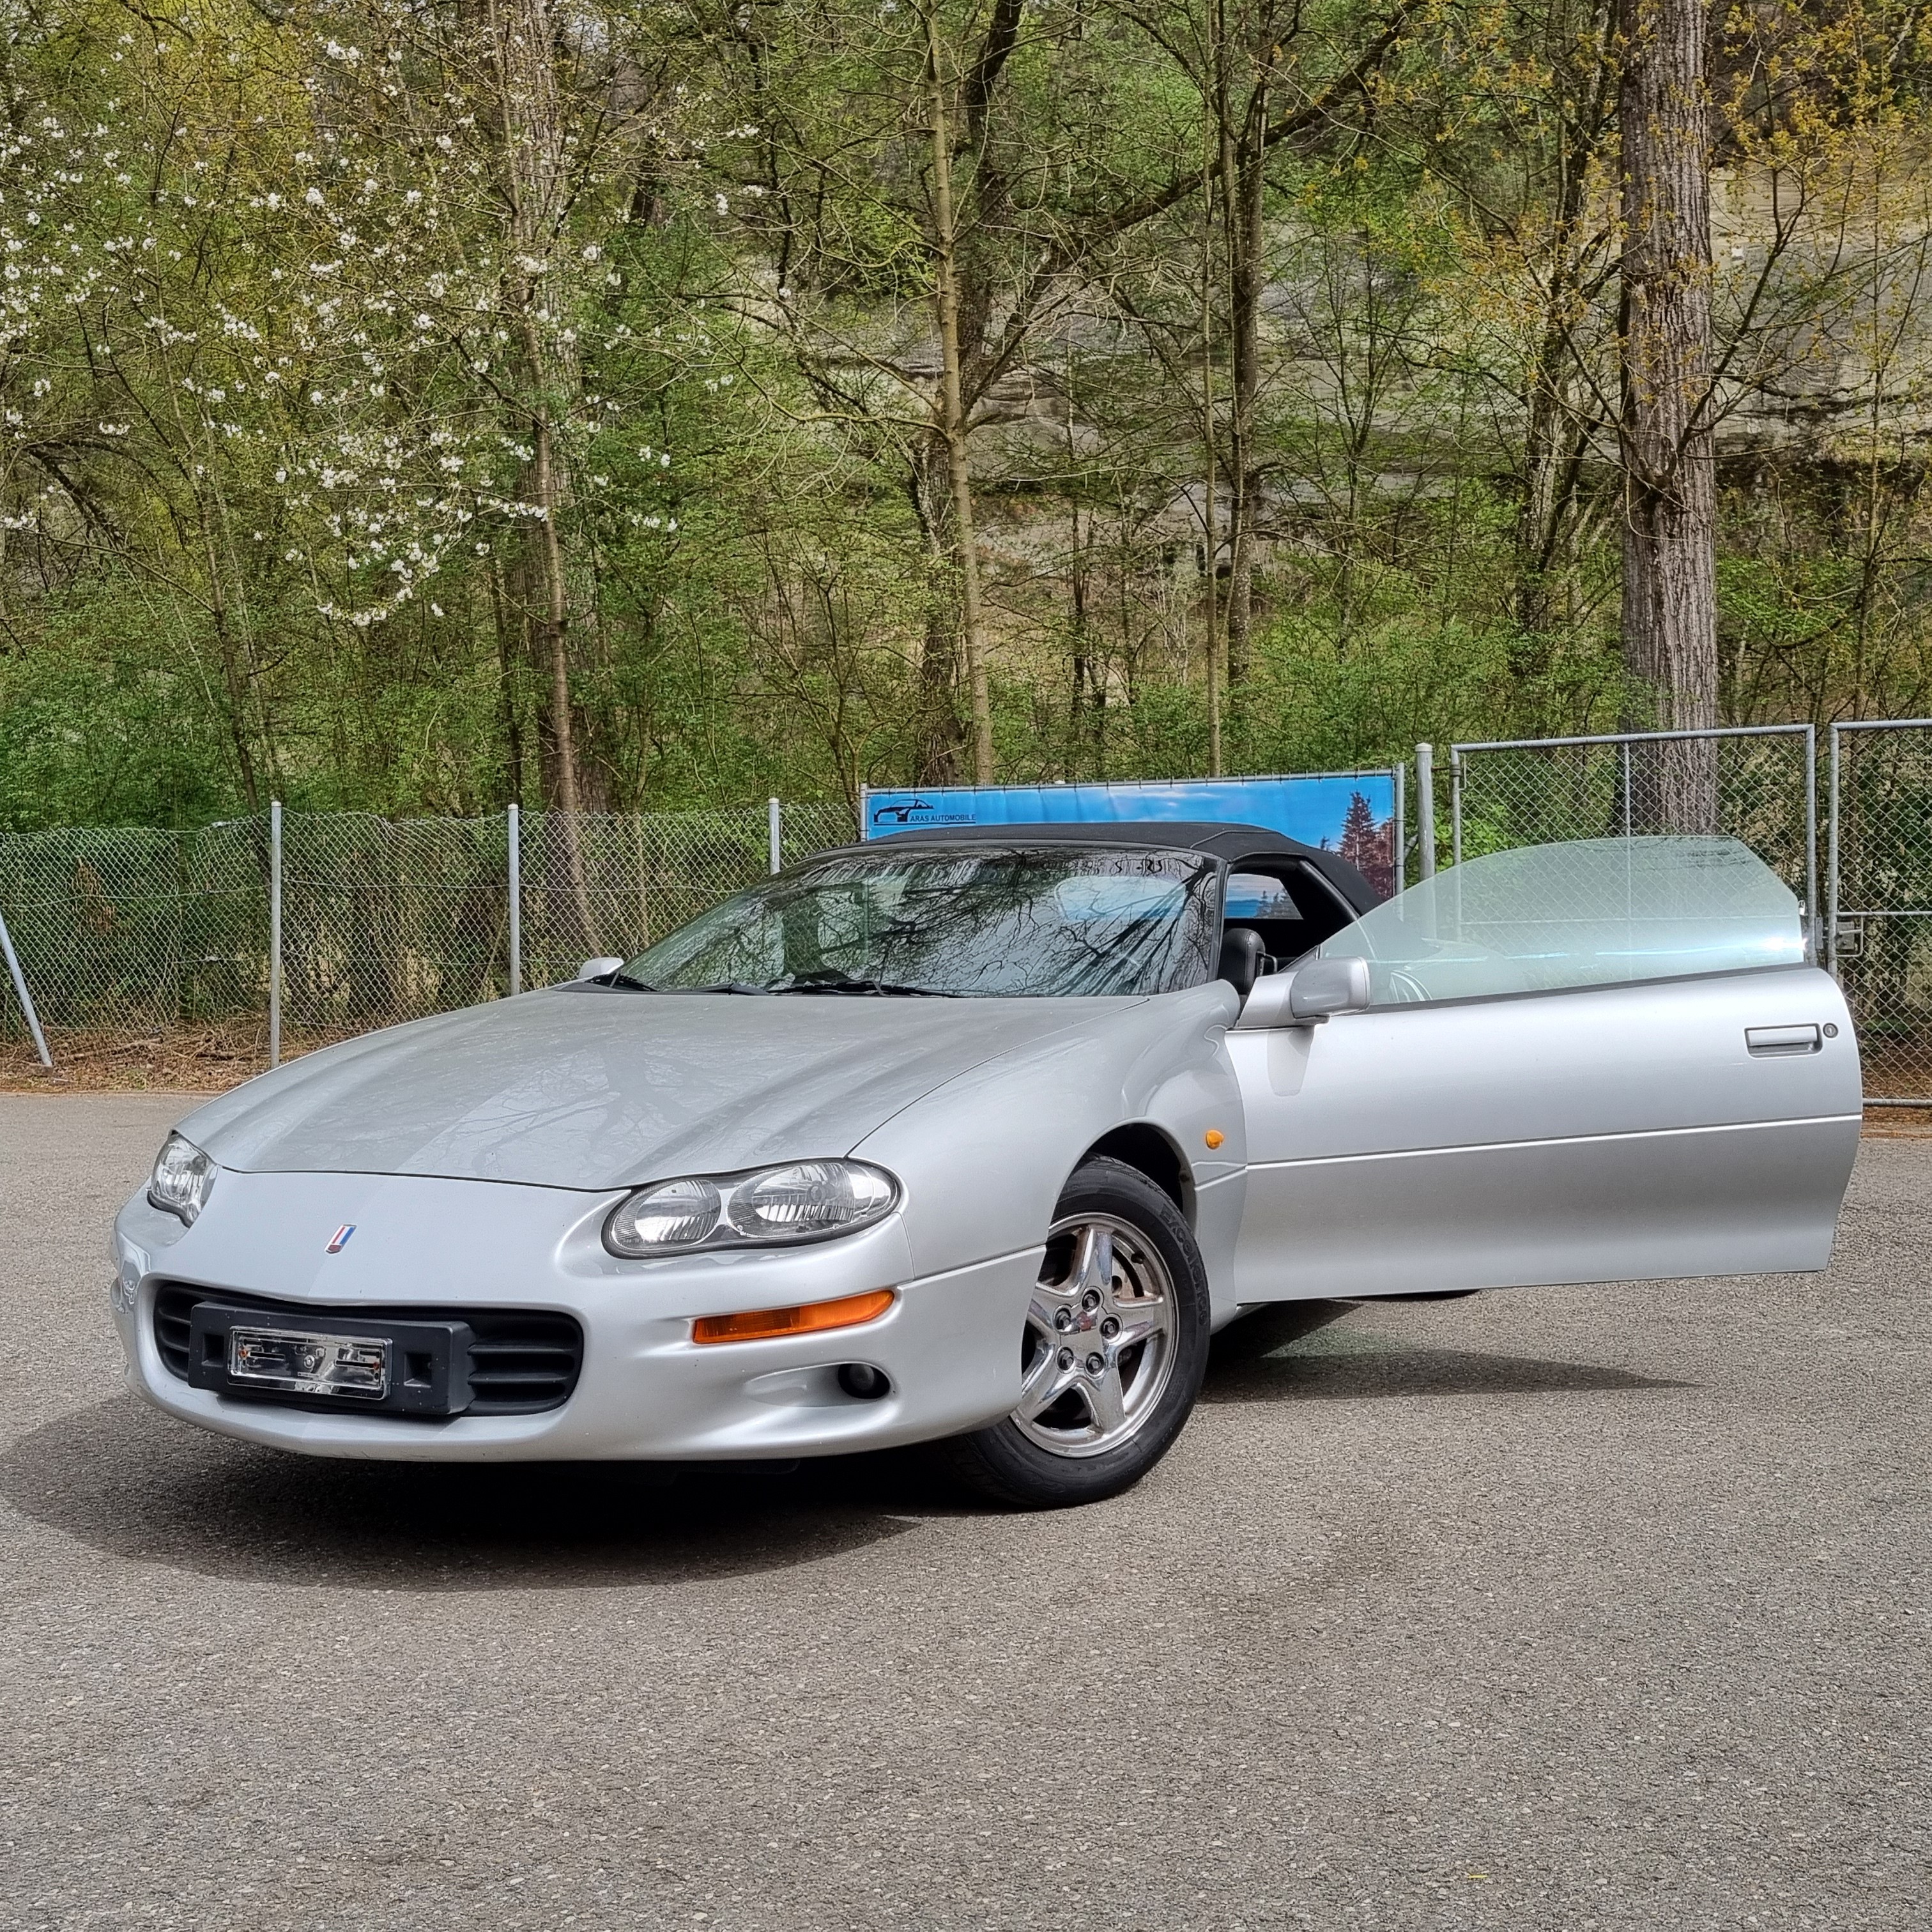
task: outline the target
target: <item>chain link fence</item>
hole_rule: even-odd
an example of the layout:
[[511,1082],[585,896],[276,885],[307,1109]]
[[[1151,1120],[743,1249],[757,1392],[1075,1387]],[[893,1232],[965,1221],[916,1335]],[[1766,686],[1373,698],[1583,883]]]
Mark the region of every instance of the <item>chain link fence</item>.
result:
[[1858,1027],[1868,1099],[1879,1104],[1932,1105],[1932,720],[1907,720],[1840,724],[1831,730],[1827,958],[1840,980]]
[[[282,1015],[290,1031],[333,1037],[506,994],[515,973],[526,987],[569,976],[586,956],[632,953],[770,870],[772,819],[763,807],[678,814],[521,814],[520,921],[512,916],[512,818],[392,820],[363,814],[281,814]],[[202,1026],[253,1027],[266,1050],[271,977],[272,821],[266,816],[184,831],[80,827],[0,836],[0,907],[42,1024],[54,1034],[136,1038]],[[841,805],[788,806],[778,817],[784,862],[855,838],[853,814]],[[0,1039],[23,1036],[26,1016],[0,972]]]
[[1713,731],[1459,744],[1450,748],[1451,861],[1517,847],[1586,839],[1670,832],[1720,834],[1738,838],[1771,866],[1800,898],[1816,938],[1819,901],[1815,733],[1810,725],[1739,728]]
[[[0,835],[0,903],[28,986],[48,1026],[155,1030],[261,1006],[266,989],[268,851],[266,820],[248,820],[184,833],[142,829],[87,827]],[[16,1034],[24,1020],[10,986],[0,986],[0,1032]]]
[[1781,875],[1805,905],[1816,956],[1838,976],[1858,1030],[1868,1100],[1875,1104],[1932,1107],[1932,720],[1844,722],[1830,728],[1829,776],[1822,803],[1826,851],[1820,865],[1820,788],[1815,731],[1809,726],[1741,728],[1707,734],[1650,734],[1452,746],[1449,837],[1452,861],[1516,846],[1648,832],[1713,831],[1740,838]]
[[[763,810],[622,817],[554,813],[523,816],[521,908],[525,984],[542,984],[570,976],[586,957],[634,954],[770,869],[770,823]],[[791,805],[780,815],[780,860],[786,864],[828,847],[849,843],[856,836],[854,814],[843,805]]]
[[364,814],[283,814],[281,920],[282,1016],[290,1030],[329,1033],[360,1031],[502,995],[509,988],[507,818],[391,820]]
[[[586,956],[633,954],[770,870],[772,821],[758,808],[634,815],[524,814],[463,820],[287,812],[281,818],[281,1010],[292,1036],[336,1038],[568,977]],[[1932,720],[1833,726],[1826,800],[1827,863],[1820,867],[1816,742],[1806,725],[1451,746],[1447,857],[1454,861],[1516,846],[1661,831],[1714,831],[1740,838],[1777,870],[1808,908],[1822,957],[1840,977],[1864,1047],[1868,1092],[1874,1100],[1932,1107]],[[226,1060],[258,1064],[268,1054],[272,957],[270,819],[262,816],[184,832],[88,827],[0,835],[0,911],[58,1058],[200,1028],[224,1036]],[[854,839],[856,828],[842,805],[788,805],[779,818],[783,862]],[[26,1015],[0,970],[0,1044],[26,1036]]]

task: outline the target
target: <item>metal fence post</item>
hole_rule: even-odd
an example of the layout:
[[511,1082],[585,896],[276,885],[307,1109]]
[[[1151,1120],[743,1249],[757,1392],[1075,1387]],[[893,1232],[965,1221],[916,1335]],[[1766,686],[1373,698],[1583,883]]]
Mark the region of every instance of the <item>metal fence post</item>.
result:
[[52,1070],[52,1064],[38,1016],[3,916],[0,916],[0,952],[3,952],[13,986],[25,1016],[41,1064],[50,1071]]
[[196,876],[190,868],[199,863],[202,832],[197,830],[176,834],[174,872],[176,886],[174,928],[177,939],[175,979],[174,1018],[177,1025],[186,1023],[196,991],[194,971],[189,962],[190,882]]
[[1827,842],[1826,959],[1828,968],[1836,977],[1839,968],[1839,922],[1840,898],[1840,730],[1836,722],[1830,727]]
[[278,1066],[280,1057],[282,1018],[283,831],[282,807],[280,800],[272,800],[270,811],[269,949],[269,1066]]
[[522,942],[520,904],[520,815],[519,805],[512,802],[507,809],[508,928],[508,992],[512,998],[520,993],[522,975]]
[[1423,742],[1414,747],[1418,796],[1418,880],[1433,877],[1436,869],[1436,838],[1432,746]]
[[1407,882],[1407,856],[1406,848],[1405,800],[1406,766],[1399,761],[1390,769],[1394,787],[1393,892],[1397,896],[1405,890]]
[[[1840,720],[1830,726],[1826,899],[1826,960],[1840,982],[1861,1035],[1867,1106],[1932,1106],[1932,1032],[1924,989],[1926,956],[1932,946],[1932,885],[1928,885],[1927,757],[1932,718]],[[1844,874],[1850,870],[1853,890],[1847,896]]]
[[782,804],[778,796],[768,799],[769,870],[776,875],[782,870]]
[[1812,963],[1816,963],[1822,950],[1818,944],[1818,921],[1819,918],[1816,725],[1805,728],[1805,802],[1807,850],[1806,862],[1806,926],[1811,942],[1809,950]]

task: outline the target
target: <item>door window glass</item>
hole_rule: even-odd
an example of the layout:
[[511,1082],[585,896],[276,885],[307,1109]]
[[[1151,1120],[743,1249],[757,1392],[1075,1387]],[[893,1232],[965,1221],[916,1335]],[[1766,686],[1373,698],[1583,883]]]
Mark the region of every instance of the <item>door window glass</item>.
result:
[[1301,915],[1286,883],[1268,875],[1238,871],[1231,874],[1226,883],[1224,902],[1226,917],[1246,922],[1258,920],[1298,920]]
[[1262,970],[1270,971],[1310,950],[1323,931],[1311,929],[1286,882],[1272,874],[1243,870],[1238,866],[1228,877],[1224,891],[1224,914],[1227,931],[1244,928],[1255,932],[1261,940],[1263,952]]
[[1802,909],[1792,892],[1748,847],[1726,838],[1675,836],[1574,842],[1486,855],[1436,874],[1365,914],[1321,945],[1322,955],[1369,960],[1373,1006],[1578,987],[1802,963],[1807,958]]

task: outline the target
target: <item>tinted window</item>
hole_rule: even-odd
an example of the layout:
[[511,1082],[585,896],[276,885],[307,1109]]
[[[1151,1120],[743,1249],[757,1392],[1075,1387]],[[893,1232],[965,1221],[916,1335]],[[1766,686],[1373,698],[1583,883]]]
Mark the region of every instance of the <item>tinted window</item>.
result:
[[1802,910],[1795,895],[1757,856],[1738,842],[1720,838],[1664,837],[1574,842],[1478,857],[1418,884],[1331,937],[1318,949],[1324,956],[1369,959],[1373,1005],[1575,987],[1800,963],[1806,958]]

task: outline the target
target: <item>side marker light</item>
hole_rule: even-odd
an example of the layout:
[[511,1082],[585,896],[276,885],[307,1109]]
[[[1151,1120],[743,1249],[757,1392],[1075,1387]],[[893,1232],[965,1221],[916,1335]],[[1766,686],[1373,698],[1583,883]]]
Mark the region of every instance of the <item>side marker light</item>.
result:
[[886,1313],[896,1299],[895,1290],[886,1288],[799,1306],[696,1318],[692,1323],[692,1340],[700,1344],[741,1342],[840,1329],[872,1322]]
[[1224,1142],[1225,1136],[1220,1130],[1210,1128],[1204,1135],[1205,1144],[1210,1150],[1218,1149]]

